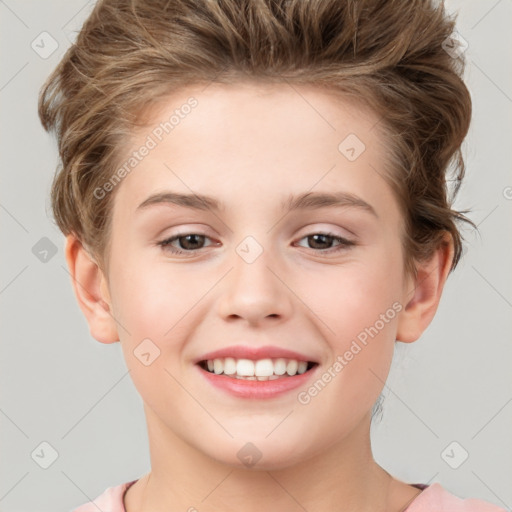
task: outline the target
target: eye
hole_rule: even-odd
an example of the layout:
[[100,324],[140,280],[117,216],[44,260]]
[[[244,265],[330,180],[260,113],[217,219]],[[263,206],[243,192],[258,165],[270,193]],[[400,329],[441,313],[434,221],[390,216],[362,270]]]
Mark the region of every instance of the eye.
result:
[[[206,240],[211,240],[208,236],[197,233],[181,233],[161,241],[156,244],[160,246],[167,252],[178,255],[190,255],[209,245],[204,245]],[[346,250],[351,246],[357,245],[352,241],[331,233],[315,233],[306,236],[299,240],[307,240],[307,243],[311,245],[310,249],[315,249],[318,254],[329,254]],[[339,245],[332,246],[336,241]],[[175,246],[176,242],[178,247]]]
[[[311,249],[319,249],[320,254],[330,254],[334,252],[340,252],[347,249],[351,246],[357,245],[352,241],[331,233],[314,233],[302,238],[301,240],[307,240],[308,244],[311,244]],[[333,242],[338,242],[337,246],[332,247]]]
[[[210,238],[205,235],[197,233],[181,233],[159,242],[158,245],[164,248],[164,250],[173,254],[183,254],[197,252],[197,250],[203,248],[205,240]],[[178,241],[178,245],[182,248],[177,248],[171,244]]]

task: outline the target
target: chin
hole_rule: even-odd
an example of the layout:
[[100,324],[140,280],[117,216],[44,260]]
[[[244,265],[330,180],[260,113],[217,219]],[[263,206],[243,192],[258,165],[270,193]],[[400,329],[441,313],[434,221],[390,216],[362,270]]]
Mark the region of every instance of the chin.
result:
[[[245,435],[242,439],[237,436],[227,444],[223,443],[216,444],[216,449],[213,453],[211,449],[205,450],[205,453],[222,464],[238,469],[245,469],[249,471],[273,471],[286,469],[305,460],[310,456],[304,450],[304,442],[299,439],[293,439],[288,436],[277,436],[273,439],[267,438],[263,435],[259,434],[259,436],[253,436]],[[286,444],[282,441],[286,439]],[[302,448],[299,452],[298,447]]]

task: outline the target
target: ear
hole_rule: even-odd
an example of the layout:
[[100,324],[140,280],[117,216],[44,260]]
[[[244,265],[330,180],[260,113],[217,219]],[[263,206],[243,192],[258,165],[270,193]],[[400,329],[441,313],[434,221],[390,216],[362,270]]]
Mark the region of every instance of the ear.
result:
[[453,241],[451,235],[447,232],[440,246],[429,260],[417,264],[417,277],[411,276],[407,281],[405,293],[406,306],[399,314],[396,340],[407,343],[416,341],[430,324],[437,310],[445,283],[450,271],[454,254]]
[[111,312],[111,303],[106,279],[98,265],[91,257],[82,244],[74,235],[67,235],[65,253],[72,280],[72,284],[79,306],[87,320],[91,335],[98,341],[102,343],[111,343],[119,341],[116,323]]

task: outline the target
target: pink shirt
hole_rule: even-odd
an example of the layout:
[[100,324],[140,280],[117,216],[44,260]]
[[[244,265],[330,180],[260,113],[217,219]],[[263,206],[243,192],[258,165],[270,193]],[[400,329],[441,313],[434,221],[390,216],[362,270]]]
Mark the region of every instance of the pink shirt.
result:
[[[452,494],[446,490],[437,482],[427,486],[424,484],[410,484],[424,490],[408,505],[406,512],[506,512],[506,510],[498,506],[479,499],[462,499]],[[71,512],[97,512],[100,510],[107,512],[126,512],[123,502],[123,498],[126,490],[138,480],[133,481],[124,483],[117,486],[107,488],[94,502],[90,502],[79,507]]]

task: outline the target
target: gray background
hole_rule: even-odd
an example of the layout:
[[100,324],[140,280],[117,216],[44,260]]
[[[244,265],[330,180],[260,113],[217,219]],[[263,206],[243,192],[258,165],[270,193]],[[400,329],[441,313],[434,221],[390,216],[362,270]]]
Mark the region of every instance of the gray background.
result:
[[[1,162],[0,215],[2,244],[0,272],[1,330],[0,379],[1,400],[0,511],[66,511],[99,495],[105,488],[140,477],[149,470],[148,442],[141,400],[128,375],[119,344],[105,345],[95,342],[75,301],[63,254],[64,239],[51,220],[48,195],[57,157],[54,141],[42,130],[37,117],[37,96],[40,86],[63,54],[94,4],[83,0],[35,1],[0,0],[1,75],[0,80],[1,120]],[[512,378],[511,307],[512,204],[511,145],[512,76],[510,72],[512,0],[448,1],[449,12],[459,11],[458,31],[469,44],[467,80],[474,102],[473,126],[466,142],[467,179],[455,206],[472,209],[471,217],[479,226],[481,237],[466,230],[467,252],[457,271],[450,276],[436,318],[420,340],[408,346],[399,342],[385,392],[384,417],[371,428],[375,459],[393,475],[413,484],[439,482],[449,491],[462,497],[477,497],[510,509],[512,505]],[[51,56],[40,55],[30,45],[46,30],[60,45]],[[48,244],[47,237],[58,251],[41,262],[41,248]],[[51,449],[40,443],[48,442],[59,455],[46,470],[40,466],[51,463]],[[449,467],[460,461],[464,449],[470,457],[456,469]],[[444,450],[455,440],[454,451],[443,457]],[[51,50],[48,38],[45,45],[39,52]]]

